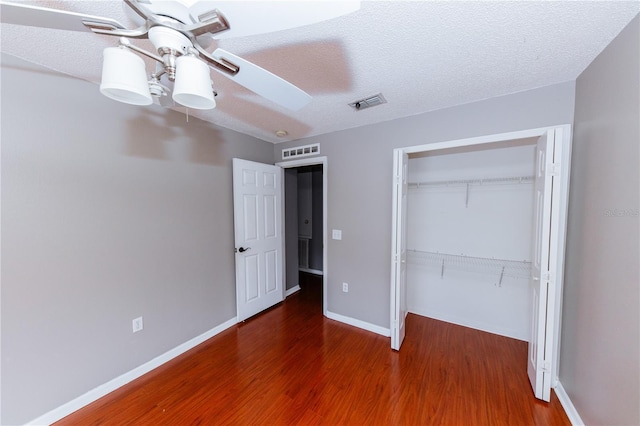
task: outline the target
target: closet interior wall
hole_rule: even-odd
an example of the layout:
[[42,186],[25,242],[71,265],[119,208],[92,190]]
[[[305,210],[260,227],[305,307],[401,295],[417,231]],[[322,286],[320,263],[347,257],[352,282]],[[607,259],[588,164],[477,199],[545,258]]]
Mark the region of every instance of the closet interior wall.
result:
[[535,139],[524,139],[485,145],[441,150],[410,155],[408,171],[409,186],[407,204],[407,305],[409,312],[526,341],[530,339],[531,298],[529,286],[534,207],[533,177],[535,162]]

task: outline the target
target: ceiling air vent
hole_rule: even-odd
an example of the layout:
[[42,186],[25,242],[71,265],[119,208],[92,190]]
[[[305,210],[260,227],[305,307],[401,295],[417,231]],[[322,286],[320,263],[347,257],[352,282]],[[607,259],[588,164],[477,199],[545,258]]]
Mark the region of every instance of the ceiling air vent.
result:
[[320,148],[319,144],[314,144],[312,145],[308,145],[291,148],[285,149],[282,150],[282,159],[288,159],[316,155],[320,153]]
[[387,102],[381,93],[359,100],[353,102],[348,104],[348,105],[352,107],[357,111],[358,111],[375,106],[383,104]]

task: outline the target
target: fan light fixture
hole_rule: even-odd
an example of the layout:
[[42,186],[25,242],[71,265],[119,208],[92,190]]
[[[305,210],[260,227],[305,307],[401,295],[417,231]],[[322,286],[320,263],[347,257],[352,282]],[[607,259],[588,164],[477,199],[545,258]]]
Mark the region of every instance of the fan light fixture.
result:
[[[119,46],[106,48],[104,54],[102,81],[100,88],[101,93],[110,98],[122,102],[135,105],[149,105],[153,103],[151,89],[156,90],[162,76],[166,75],[169,81],[174,82],[172,98],[175,102],[188,108],[205,110],[215,108],[216,104],[213,91],[209,65],[196,56],[198,52],[184,35],[170,28],[154,27],[149,30],[149,38],[158,50],[158,55],[144,50],[131,44],[127,38],[121,37]],[[144,55],[162,64],[161,69],[147,77],[144,61],[133,52]]]
[[147,81],[144,61],[132,52],[123,47],[109,47],[104,50],[104,56],[102,76],[102,81],[100,86],[100,90],[102,94],[112,99],[122,102],[135,105],[151,105],[152,99]]
[[176,60],[176,76],[172,98],[176,102],[187,107],[195,109],[212,109],[216,106],[210,77],[209,68],[204,62],[191,55],[180,56]]

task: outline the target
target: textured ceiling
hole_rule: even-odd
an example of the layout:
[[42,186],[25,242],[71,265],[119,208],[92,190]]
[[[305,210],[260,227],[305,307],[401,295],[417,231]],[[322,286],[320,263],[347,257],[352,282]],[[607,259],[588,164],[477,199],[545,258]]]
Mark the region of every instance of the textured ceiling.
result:
[[[603,1],[507,2],[363,1],[360,11],[325,22],[266,34],[218,40],[216,45],[249,60],[291,82],[313,96],[312,102],[299,111],[293,112],[261,98],[218,73],[211,72],[217,92],[217,108],[207,112],[190,110],[189,115],[274,143],[366,125],[575,79],[640,10],[640,2]],[[2,23],[0,50],[12,55],[85,80],[99,84],[103,49],[117,44],[117,39],[92,34],[17,26]],[[126,25],[134,26],[120,1],[38,1],[31,4],[113,18]],[[386,99],[386,104],[357,112],[346,104],[381,92]],[[280,138],[274,134],[279,129],[287,130],[288,136]],[[152,50],[147,41],[134,41],[137,45]],[[246,2],[247,14],[251,14],[250,2]]]

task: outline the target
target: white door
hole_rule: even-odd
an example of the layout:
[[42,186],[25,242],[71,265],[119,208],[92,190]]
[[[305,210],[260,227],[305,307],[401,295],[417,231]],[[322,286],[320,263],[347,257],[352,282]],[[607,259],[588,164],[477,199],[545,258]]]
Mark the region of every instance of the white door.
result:
[[393,264],[391,282],[391,348],[399,351],[405,336],[405,319],[407,314],[406,291],[406,230],[407,196],[408,183],[407,178],[408,155],[400,150],[394,150],[394,170],[395,182],[393,190],[394,201],[392,238],[393,244],[392,250]]
[[559,158],[561,142],[555,143],[554,130],[550,130],[538,139],[536,152],[534,206],[535,205],[532,256],[532,276],[530,284],[532,297],[531,330],[528,355],[528,373],[536,398],[550,401],[553,343],[553,333],[552,328],[556,294],[555,287],[556,281],[554,275],[557,252],[559,208],[558,193],[560,185],[558,181],[559,171],[559,161],[554,164],[554,156]]
[[282,301],[284,296],[282,265],[283,244],[282,219],[282,202],[281,169],[276,166],[237,159],[233,159],[233,181],[236,277],[237,313],[238,321],[242,321]]

